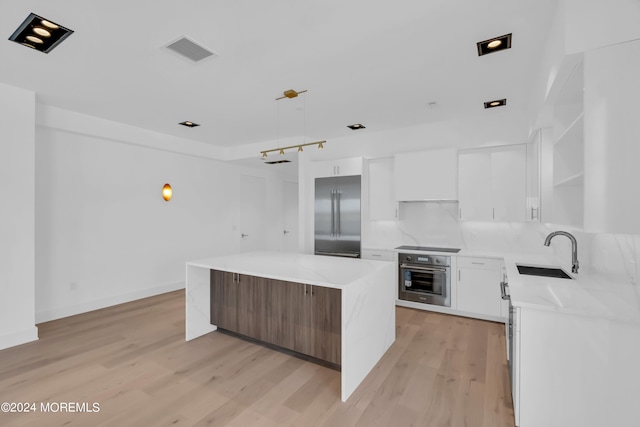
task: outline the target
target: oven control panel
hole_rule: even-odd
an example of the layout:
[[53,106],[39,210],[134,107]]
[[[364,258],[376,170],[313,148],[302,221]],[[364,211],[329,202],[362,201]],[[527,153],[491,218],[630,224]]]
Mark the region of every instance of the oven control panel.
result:
[[403,254],[399,254],[399,260],[406,263],[426,265],[437,266],[450,266],[450,257],[446,256],[432,255]]

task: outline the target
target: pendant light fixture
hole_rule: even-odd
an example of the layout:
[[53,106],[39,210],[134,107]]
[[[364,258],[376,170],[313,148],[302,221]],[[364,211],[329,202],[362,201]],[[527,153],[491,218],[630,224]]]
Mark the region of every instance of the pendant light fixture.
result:
[[[318,149],[322,149],[326,140],[307,143],[304,140],[306,133],[306,96],[305,99],[304,115],[303,132],[303,143],[289,146],[275,148],[261,151],[261,156],[264,160],[268,157],[268,153],[277,152],[281,155],[284,155],[286,150],[293,149],[297,149],[297,152],[302,152],[304,147],[317,145]],[[307,90],[297,91],[290,89],[283,92],[283,96],[276,98],[276,101],[295,98],[299,95],[307,92]],[[279,108],[278,111],[278,119],[277,117],[278,125],[278,141],[279,139]]]

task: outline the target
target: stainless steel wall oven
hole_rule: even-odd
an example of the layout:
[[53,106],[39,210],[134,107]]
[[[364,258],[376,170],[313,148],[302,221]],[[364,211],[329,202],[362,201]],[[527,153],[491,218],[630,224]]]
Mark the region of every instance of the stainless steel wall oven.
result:
[[450,256],[424,254],[398,253],[399,269],[399,299],[404,300],[449,307],[451,306],[451,297]]

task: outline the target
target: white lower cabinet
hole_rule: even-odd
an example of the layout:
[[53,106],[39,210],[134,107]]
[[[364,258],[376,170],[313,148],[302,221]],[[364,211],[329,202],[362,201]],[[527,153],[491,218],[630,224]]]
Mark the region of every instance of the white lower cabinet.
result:
[[395,261],[395,252],[390,250],[370,249],[362,248],[361,258],[364,259],[374,260],[391,261]]
[[502,278],[502,267],[503,261],[499,259],[472,257],[457,257],[456,292],[456,309],[465,312],[496,320],[504,319],[508,313],[504,312],[500,288],[500,282]]

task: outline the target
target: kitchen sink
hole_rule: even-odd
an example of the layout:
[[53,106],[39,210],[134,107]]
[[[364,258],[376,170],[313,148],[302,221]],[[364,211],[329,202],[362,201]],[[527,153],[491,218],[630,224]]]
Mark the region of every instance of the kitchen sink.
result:
[[519,273],[525,275],[542,276],[547,277],[569,279],[574,279],[566,273],[563,269],[556,267],[544,267],[525,265],[516,264]]

